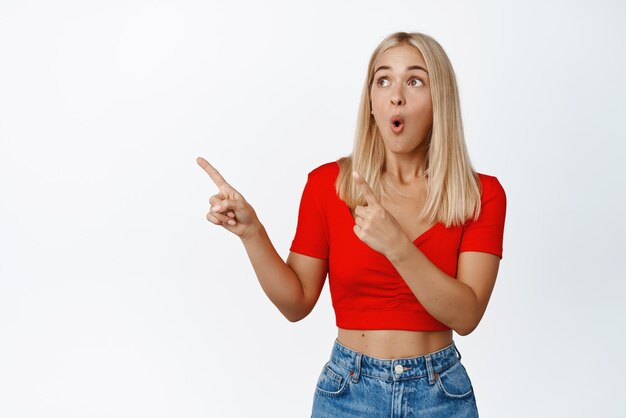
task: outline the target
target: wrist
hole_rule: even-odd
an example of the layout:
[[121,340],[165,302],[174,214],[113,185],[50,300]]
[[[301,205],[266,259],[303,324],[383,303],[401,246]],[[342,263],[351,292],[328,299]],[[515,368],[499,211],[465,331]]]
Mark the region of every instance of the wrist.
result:
[[263,225],[257,220],[257,221],[251,224],[247,229],[240,237],[241,241],[245,243],[250,241],[256,239],[261,236],[264,231]]
[[404,259],[409,255],[411,250],[415,247],[413,243],[409,241],[409,239],[405,237],[404,239],[400,240],[390,249],[386,255],[387,259],[393,264],[398,262]]

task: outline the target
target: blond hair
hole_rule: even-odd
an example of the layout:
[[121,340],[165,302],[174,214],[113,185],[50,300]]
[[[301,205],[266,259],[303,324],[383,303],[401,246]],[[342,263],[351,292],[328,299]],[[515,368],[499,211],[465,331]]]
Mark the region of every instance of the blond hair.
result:
[[360,101],[353,153],[338,160],[340,171],[335,185],[337,194],[353,211],[356,205],[367,205],[351,175],[352,171],[357,170],[368,183],[379,201],[384,192],[382,177],[385,168],[385,150],[381,134],[371,113],[371,88],[374,76],[374,65],[386,50],[396,46],[411,45],[421,52],[428,69],[433,111],[433,122],[430,134],[420,146],[426,148],[425,174],[427,178],[427,198],[419,216],[430,224],[436,221],[443,223],[447,227],[460,225],[473,216],[476,220],[480,212],[480,181],[471,164],[464,138],[459,98],[455,75],[450,60],[440,44],[431,37],[421,33],[396,32],[384,39],[374,51],[370,59]]

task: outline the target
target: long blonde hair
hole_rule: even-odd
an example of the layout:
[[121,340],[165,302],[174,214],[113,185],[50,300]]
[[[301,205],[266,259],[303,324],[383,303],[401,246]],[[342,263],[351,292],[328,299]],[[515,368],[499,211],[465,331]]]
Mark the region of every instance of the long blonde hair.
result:
[[421,33],[396,32],[384,39],[374,51],[370,59],[359,108],[353,153],[338,160],[340,171],[335,185],[337,194],[353,211],[356,205],[366,205],[366,201],[361,195],[351,175],[353,170],[358,171],[371,187],[378,200],[384,194],[382,175],[385,169],[385,150],[381,135],[372,114],[370,93],[374,75],[374,66],[384,52],[393,47],[403,45],[411,45],[421,52],[428,70],[433,110],[433,122],[431,132],[421,146],[426,149],[425,175],[427,176],[427,198],[419,216],[429,223],[440,222],[446,227],[460,225],[473,216],[476,220],[480,212],[480,199],[481,191],[479,179],[471,164],[464,138],[459,98],[455,75],[449,58],[439,43],[429,36]]

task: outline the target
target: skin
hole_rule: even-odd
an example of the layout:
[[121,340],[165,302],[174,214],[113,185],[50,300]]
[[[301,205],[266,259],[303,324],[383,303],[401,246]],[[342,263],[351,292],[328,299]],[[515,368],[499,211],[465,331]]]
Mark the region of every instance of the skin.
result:
[[[357,172],[352,174],[368,205],[356,207],[353,214],[355,219],[354,234],[369,246],[387,257],[428,312],[451,330],[430,332],[394,330],[358,330],[338,329],[338,341],[347,347],[370,356],[387,359],[420,356],[440,349],[452,343],[452,330],[466,336],[475,329],[483,316],[496,280],[500,258],[494,255],[478,252],[462,252],[459,257],[456,278],[448,276],[436,267],[412,242],[431,226],[417,218],[426,198],[426,179],[422,176],[426,152],[421,148],[432,126],[432,106],[427,72],[408,67],[427,67],[418,49],[405,45],[388,49],[374,66],[377,70],[371,90],[372,114],[381,133],[386,151],[386,171],[382,177],[390,184],[389,196],[376,200],[369,186]],[[219,189],[209,200],[211,207],[207,220],[237,235],[244,245],[262,288],[268,297],[288,320],[295,322],[307,316],[318,301],[328,270],[328,261],[291,252],[285,263],[277,253],[251,205],[231,186],[208,161],[198,157],[198,162]],[[402,132],[398,135],[391,130],[391,116],[401,114],[405,124]]]

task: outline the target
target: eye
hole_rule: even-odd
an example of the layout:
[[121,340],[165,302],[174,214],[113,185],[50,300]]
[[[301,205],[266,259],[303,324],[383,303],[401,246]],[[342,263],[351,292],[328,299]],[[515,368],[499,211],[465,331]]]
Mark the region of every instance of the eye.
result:
[[422,80],[416,77],[414,77],[410,79],[408,83],[410,86],[415,87],[420,86],[424,84]]
[[385,87],[388,85],[389,81],[386,77],[381,77],[376,80],[376,85],[380,87]]

